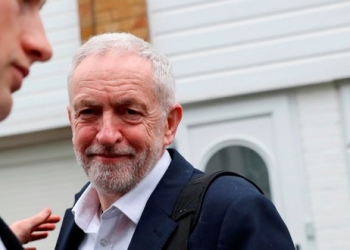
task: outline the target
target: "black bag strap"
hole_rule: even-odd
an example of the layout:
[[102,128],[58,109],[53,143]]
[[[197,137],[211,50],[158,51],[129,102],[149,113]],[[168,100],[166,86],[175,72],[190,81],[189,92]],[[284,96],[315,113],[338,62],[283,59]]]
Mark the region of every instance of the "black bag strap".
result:
[[207,190],[211,183],[217,178],[224,175],[237,176],[242,178],[246,180],[252,184],[257,188],[259,192],[263,194],[262,190],[254,183],[248,179],[234,172],[226,171],[219,171],[209,174],[203,174],[196,178],[191,180],[185,187],[178,199],[172,216],[173,220],[178,222],[178,226],[176,230],[172,236],[167,246],[166,250],[184,250],[188,249],[188,242],[190,234],[194,228],[197,222],[199,217],[202,204]]

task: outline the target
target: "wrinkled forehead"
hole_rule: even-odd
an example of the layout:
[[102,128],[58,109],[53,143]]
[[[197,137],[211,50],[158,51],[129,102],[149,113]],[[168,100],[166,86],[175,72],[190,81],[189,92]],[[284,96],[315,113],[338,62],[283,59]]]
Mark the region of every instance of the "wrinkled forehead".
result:
[[71,83],[73,88],[77,85],[88,82],[99,85],[107,83],[133,82],[136,81],[142,82],[148,85],[153,85],[152,69],[151,64],[148,60],[134,55],[124,55],[106,54],[104,55],[98,55],[90,56],[81,61],[81,62],[76,68],[72,76]]
[[152,85],[151,89],[154,89],[154,80],[152,63],[147,59],[132,53],[116,53],[113,51],[109,51],[105,53],[92,54],[81,60],[72,73],[69,78],[69,96],[72,97],[74,87],[81,81],[96,81],[96,85],[99,80],[109,80],[124,78],[131,78],[142,79]]
[[82,60],[76,67],[73,73],[73,76],[82,75],[82,74],[86,75],[91,74],[97,72],[108,72],[113,75],[124,74],[142,74],[146,76],[151,76],[152,72],[152,65],[149,60],[137,55],[128,53],[115,53],[112,51],[106,53],[100,54],[94,54],[87,57]]

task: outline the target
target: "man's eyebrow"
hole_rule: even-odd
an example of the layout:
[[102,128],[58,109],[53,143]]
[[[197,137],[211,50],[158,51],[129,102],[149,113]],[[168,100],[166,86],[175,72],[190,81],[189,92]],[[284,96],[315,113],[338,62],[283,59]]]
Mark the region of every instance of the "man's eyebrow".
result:
[[138,100],[139,99],[133,98],[126,98],[124,99],[120,99],[115,101],[115,104],[122,106],[128,106],[133,105],[138,106],[142,108],[146,108],[146,104],[143,103]]
[[73,106],[74,108],[87,107],[95,107],[99,105],[95,100],[88,99],[78,100],[80,99],[73,101]]

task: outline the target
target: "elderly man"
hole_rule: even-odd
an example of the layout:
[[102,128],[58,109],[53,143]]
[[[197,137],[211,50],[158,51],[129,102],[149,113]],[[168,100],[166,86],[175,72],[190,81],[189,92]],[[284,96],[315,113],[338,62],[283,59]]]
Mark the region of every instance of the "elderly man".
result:
[[[52,51],[45,35],[39,14],[39,11],[45,1],[44,0],[30,1],[2,0],[0,3],[0,121],[4,120],[9,114],[12,106],[12,93],[20,88],[23,80],[29,73],[29,69],[32,63],[36,61],[46,61],[52,56]],[[12,250],[23,249],[22,244],[47,237],[47,230],[53,230],[55,227],[55,223],[59,221],[59,217],[51,215],[51,209],[47,208],[34,216],[24,220],[16,222],[11,226],[11,231],[0,217],[0,249],[8,249]]]
[[[67,210],[55,250],[74,249],[113,249],[146,250],[167,249],[167,245],[177,227],[177,223],[171,219],[175,204],[185,185],[193,178],[204,174],[191,166],[176,150],[165,148],[173,142],[182,114],[182,106],[175,102],[174,79],[167,58],[160,54],[148,43],[130,34],[122,33],[97,35],[88,41],[79,49],[74,58],[68,80],[69,103],[68,114],[72,130],[74,150],[78,161],[82,166],[90,181],[76,197],[76,202],[72,210]],[[200,215],[200,219],[189,238],[189,249],[236,249],[243,250],[267,249],[290,250],[295,249],[289,232],[272,203],[250,183],[242,178],[231,176],[223,176],[214,181],[207,192]]]

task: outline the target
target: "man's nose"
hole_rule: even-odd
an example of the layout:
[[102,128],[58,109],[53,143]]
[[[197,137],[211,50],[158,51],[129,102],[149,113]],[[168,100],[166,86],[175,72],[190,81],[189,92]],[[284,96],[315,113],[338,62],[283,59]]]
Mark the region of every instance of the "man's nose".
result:
[[47,39],[41,19],[39,13],[36,15],[26,19],[29,23],[24,25],[24,30],[21,35],[22,36],[21,41],[22,39],[22,47],[25,52],[31,61],[30,62],[32,63],[36,61],[46,61],[50,59],[52,55],[52,49]]
[[120,130],[120,126],[121,126],[120,122],[118,122],[117,118],[110,115],[104,115],[98,132],[96,136],[96,138],[101,145],[109,146],[113,146],[114,145],[122,140],[122,134]]

